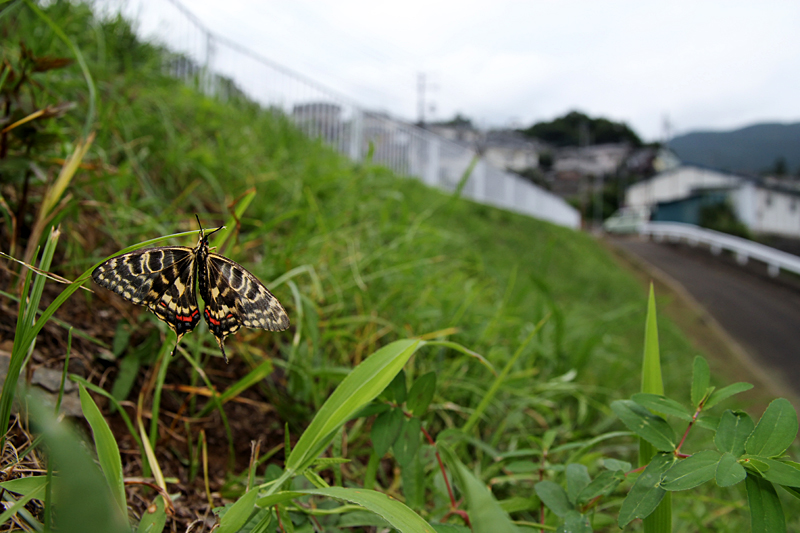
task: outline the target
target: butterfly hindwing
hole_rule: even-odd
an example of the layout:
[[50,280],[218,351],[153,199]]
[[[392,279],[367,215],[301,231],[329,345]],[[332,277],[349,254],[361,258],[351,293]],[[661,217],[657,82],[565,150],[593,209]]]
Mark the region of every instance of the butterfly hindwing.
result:
[[195,264],[196,256],[193,249],[185,247],[161,247],[135,251],[112,258],[97,267],[92,274],[94,281],[135,304],[147,306],[156,316],[177,333],[178,339],[195,328],[200,319],[195,292]]

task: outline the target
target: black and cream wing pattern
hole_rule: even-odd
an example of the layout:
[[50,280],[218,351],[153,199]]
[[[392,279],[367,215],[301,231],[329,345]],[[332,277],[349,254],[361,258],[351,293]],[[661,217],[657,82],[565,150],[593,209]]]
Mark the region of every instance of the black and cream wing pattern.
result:
[[163,247],[135,251],[112,258],[97,267],[92,274],[94,281],[135,304],[145,306],[177,333],[179,342],[182,336],[195,328],[200,319],[195,290],[195,266],[196,256],[192,248],[185,247]]
[[92,273],[94,281],[135,304],[146,306],[177,334],[176,347],[183,335],[192,331],[200,321],[196,292],[197,286],[205,305],[203,314],[227,362],[224,346],[225,337],[235,332],[242,326],[281,332],[289,327],[289,318],[281,304],[257,278],[237,263],[223,256],[209,252],[208,237],[201,229],[199,243],[195,248],[181,247],[161,247],[135,251],[112,258],[99,265]]

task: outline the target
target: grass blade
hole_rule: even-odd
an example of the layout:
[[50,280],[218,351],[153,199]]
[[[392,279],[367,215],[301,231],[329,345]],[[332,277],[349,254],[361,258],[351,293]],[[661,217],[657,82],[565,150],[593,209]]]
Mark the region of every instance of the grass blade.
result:
[[116,500],[120,510],[123,514],[127,514],[127,507],[122,466],[119,449],[115,437],[99,409],[89,394],[83,386],[79,386],[80,400],[83,413],[92,430],[98,459],[102,470]]

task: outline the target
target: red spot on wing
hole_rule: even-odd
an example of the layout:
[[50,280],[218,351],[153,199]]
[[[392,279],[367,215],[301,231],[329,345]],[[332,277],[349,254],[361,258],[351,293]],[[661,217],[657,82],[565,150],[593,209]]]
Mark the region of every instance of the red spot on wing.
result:
[[187,316],[176,315],[176,318],[181,321],[187,322],[191,322],[196,315],[197,315],[199,311],[196,308],[192,313],[191,315]]
[[229,313],[226,317],[227,318],[232,318],[233,316],[233,315]]
[[160,301],[160,305],[161,305],[166,308],[167,308],[167,304],[163,301]]
[[220,321],[213,318],[207,308],[206,307],[205,312],[206,316],[211,324],[214,325],[220,325]]

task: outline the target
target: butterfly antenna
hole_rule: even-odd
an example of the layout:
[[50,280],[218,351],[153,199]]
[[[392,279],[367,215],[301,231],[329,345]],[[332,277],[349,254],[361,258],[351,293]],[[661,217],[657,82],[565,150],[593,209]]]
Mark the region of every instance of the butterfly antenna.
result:
[[201,235],[201,239],[204,238],[204,231],[201,223],[200,222],[199,217],[196,213],[195,216],[197,220]]

